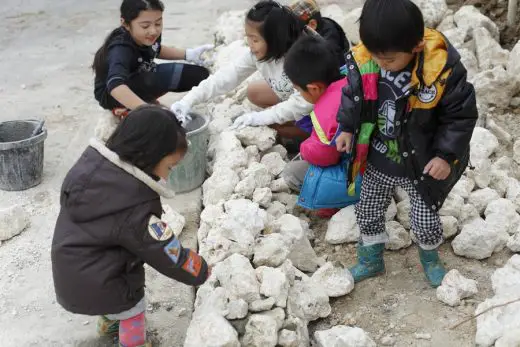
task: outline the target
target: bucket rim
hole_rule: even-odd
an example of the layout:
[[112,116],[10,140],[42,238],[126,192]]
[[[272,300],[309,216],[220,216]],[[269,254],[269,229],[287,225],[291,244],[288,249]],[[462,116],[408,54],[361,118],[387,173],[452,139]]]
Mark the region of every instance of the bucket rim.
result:
[[[47,130],[45,126],[44,126],[41,131],[38,135],[21,140],[17,141],[5,142],[0,142],[0,150],[9,150],[15,148],[21,148],[30,146],[39,143],[43,141],[47,138]],[[38,124],[41,120],[31,119],[24,120],[12,120],[4,121],[0,122],[0,125],[8,123],[34,123]]]
[[209,117],[203,115],[197,112],[190,112],[190,115],[199,117],[203,119],[204,120],[204,124],[200,127],[197,129],[186,133],[187,136],[195,135],[200,133],[204,131],[208,128],[210,121],[209,122]]

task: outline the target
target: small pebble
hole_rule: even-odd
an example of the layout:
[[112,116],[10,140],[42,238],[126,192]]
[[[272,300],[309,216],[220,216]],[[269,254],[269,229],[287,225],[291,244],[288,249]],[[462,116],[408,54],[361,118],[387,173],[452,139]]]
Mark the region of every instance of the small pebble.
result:
[[84,321],[83,324],[85,326],[90,324],[90,322],[88,321]]
[[415,333],[414,337],[416,338],[414,339],[423,340],[431,340],[431,334],[425,333]]
[[187,313],[187,309],[183,308],[181,309],[180,309],[178,314],[179,316],[183,316]]
[[340,252],[341,250],[341,246],[337,245],[339,246],[335,246],[334,248],[336,252]]
[[390,324],[389,326],[389,330],[390,328],[391,330],[395,329],[395,325],[394,324]]
[[391,335],[390,335],[383,337],[381,340],[381,344],[384,346],[394,346],[396,343],[396,339]]

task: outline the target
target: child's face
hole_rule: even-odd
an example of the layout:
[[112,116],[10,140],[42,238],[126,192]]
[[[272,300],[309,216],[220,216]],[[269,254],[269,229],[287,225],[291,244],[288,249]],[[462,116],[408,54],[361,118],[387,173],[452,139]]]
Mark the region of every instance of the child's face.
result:
[[163,25],[163,12],[156,10],[146,10],[140,12],[139,16],[129,24],[122,22],[123,26],[128,30],[136,43],[141,46],[152,46],[157,40],[162,33]]
[[182,151],[178,151],[167,156],[162,159],[157,165],[154,170],[154,174],[159,177],[163,179],[167,180],[170,172],[183,158],[186,153]]
[[327,88],[323,83],[317,82],[316,83],[312,83],[307,85],[305,90],[302,88],[296,85],[294,85],[295,88],[301,95],[306,101],[312,104],[316,104],[321,97],[325,92]]
[[415,53],[397,52],[388,52],[386,53],[372,54],[372,57],[377,64],[386,71],[395,72],[401,71],[405,69],[415,57]]
[[267,53],[267,43],[261,35],[258,29],[260,24],[254,23],[256,22],[246,21],[245,27],[245,31],[247,39],[248,45],[252,53],[259,60],[263,59]]

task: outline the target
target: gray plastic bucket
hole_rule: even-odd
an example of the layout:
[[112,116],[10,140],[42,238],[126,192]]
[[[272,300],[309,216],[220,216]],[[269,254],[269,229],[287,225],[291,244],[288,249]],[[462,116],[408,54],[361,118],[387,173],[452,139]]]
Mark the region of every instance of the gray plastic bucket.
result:
[[37,128],[40,122],[36,120],[23,120],[19,121],[9,121],[0,123],[0,189],[7,191],[19,191],[31,188],[41,183],[43,170],[44,148],[44,142],[47,137],[47,132],[45,128],[36,136],[31,137],[32,132]]
[[170,173],[169,178],[169,182],[174,191],[178,193],[188,192],[202,185],[206,177],[207,154],[209,138],[209,119],[196,113],[191,113],[192,121],[186,126],[187,136],[189,143],[188,150],[184,158]]

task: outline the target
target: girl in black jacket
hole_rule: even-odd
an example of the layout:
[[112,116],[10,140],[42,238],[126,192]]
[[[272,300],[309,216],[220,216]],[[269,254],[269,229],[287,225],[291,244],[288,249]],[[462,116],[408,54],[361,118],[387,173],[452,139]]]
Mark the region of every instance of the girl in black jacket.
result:
[[202,66],[180,63],[157,64],[153,61],[157,58],[165,60],[184,60],[199,64],[203,63],[200,55],[214,46],[206,45],[191,49],[183,49],[161,45],[163,25],[163,17],[164,5],[160,0],[123,0],[120,8],[121,26],[113,30],[95,56],[92,67],[96,75],[94,95],[97,100],[103,108],[111,110],[117,116],[125,116],[131,110],[146,103],[155,103],[156,99],[169,92],[183,92],[188,91],[209,76],[209,71]]
[[144,262],[166,276],[189,285],[202,285],[209,275],[209,269],[204,259],[195,252],[182,246],[166,223],[160,220],[162,213],[160,196],[171,197],[173,193],[157,182],[161,179],[166,179],[170,170],[182,159],[187,149],[187,142],[184,131],[173,113],[160,106],[144,105],[131,112],[121,123],[106,143],[93,141],[67,175],[63,184],[60,197],[61,209],[56,225],[52,245],[52,266],[57,302],[70,312],[87,315],[100,315],[97,328],[100,335],[119,335],[120,345],[128,347],[146,346],[145,310],[146,306],[144,298],[145,277]]

